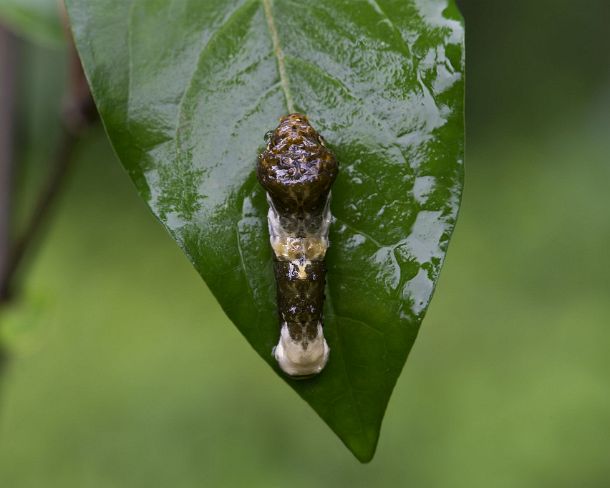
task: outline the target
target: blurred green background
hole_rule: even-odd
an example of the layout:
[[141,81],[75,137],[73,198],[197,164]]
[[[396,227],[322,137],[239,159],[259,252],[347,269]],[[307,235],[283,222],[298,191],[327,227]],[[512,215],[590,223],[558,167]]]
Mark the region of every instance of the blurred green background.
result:
[[[467,172],[462,211],[436,294],[388,409],[376,457],[369,465],[360,465],[310,409],[255,354],[224,315],[200,278],[137,196],[99,128],[88,133],[80,145],[74,172],[40,249],[27,270],[20,299],[0,312],[2,339],[13,355],[0,390],[0,487],[196,487],[203,486],[294,487],[608,487],[610,483],[610,60],[607,52],[610,4],[605,0],[504,1],[465,0],[460,3],[467,21]],[[53,141],[62,88],[65,52],[21,43],[19,60],[20,98],[20,211],[28,207],[29,190],[41,179]]]

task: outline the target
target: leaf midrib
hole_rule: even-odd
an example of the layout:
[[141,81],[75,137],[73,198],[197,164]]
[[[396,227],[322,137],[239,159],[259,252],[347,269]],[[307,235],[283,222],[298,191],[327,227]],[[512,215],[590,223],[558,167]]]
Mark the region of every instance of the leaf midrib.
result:
[[284,58],[284,54],[281,46],[278,32],[275,24],[275,20],[273,14],[271,0],[262,0],[265,15],[272,40],[274,54],[277,60],[280,82],[286,101],[287,108],[289,113],[295,113],[294,101],[290,89],[289,80],[286,72],[286,68]]

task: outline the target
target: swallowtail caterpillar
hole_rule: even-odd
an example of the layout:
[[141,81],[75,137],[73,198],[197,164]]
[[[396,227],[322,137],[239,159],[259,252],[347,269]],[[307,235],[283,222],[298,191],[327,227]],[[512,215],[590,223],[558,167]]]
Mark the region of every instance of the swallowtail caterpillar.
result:
[[279,342],[273,349],[273,354],[282,370],[292,377],[307,377],[320,373],[327,363],[330,350],[324,337],[322,317],[326,268],[324,260],[329,243],[328,234],[331,218],[330,207],[331,187],[338,173],[338,165],[333,155],[326,146],[324,140],[310,124],[305,115],[294,113],[281,118],[278,127],[270,133],[266,149],[259,155],[257,169],[258,180],[267,192],[267,200],[269,205],[268,222],[270,241],[273,250],[280,332]]

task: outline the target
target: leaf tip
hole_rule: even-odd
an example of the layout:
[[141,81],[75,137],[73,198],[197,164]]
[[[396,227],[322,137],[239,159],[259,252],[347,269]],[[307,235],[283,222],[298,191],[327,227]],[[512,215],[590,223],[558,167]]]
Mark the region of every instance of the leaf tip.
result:
[[369,431],[368,435],[355,437],[346,438],[339,436],[345,445],[361,464],[368,464],[373,458],[376,452],[380,432],[379,428],[374,431]]

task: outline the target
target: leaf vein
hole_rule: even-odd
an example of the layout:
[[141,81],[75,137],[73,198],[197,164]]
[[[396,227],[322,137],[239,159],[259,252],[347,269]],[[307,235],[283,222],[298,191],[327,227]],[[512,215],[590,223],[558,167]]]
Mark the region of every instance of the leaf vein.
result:
[[344,220],[338,217],[334,216],[335,221],[340,222],[348,228],[357,233],[363,236],[375,244],[379,248],[392,247],[392,248],[396,246],[396,244],[392,244],[388,245],[380,242],[365,232],[360,230],[354,226],[348,223]]
[[[346,95],[348,97],[357,104],[362,112],[369,116],[383,128],[386,132],[391,133],[392,131],[388,124],[377,114],[370,110],[370,109],[367,105],[362,103],[362,97],[356,95],[348,85],[334,75],[323,69],[318,65],[306,59],[290,54],[284,54],[284,59],[299,63],[307,67],[316,72],[321,76],[332,82],[340,88]],[[405,150],[399,142],[396,141],[392,144],[397,147],[403,157],[403,162],[407,164],[407,156]],[[399,135],[395,135],[395,139],[399,139]]]
[[[194,66],[197,67],[201,64],[208,47],[221,32],[226,25],[237,15],[239,14],[241,10],[246,8],[256,0],[246,0],[234,8],[223,20],[215,31],[209,38],[205,44],[200,49]],[[197,68],[195,68],[188,78],[178,104],[178,108],[174,138],[177,145],[179,140],[178,133],[181,126],[180,122],[184,109],[184,104],[188,94],[193,86],[197,71]]]
[[288,111],[291,113],[295,112],[294,102],[290,88],[289,81],[286,70],[284,55],[280,42],[279,36],[272,10],[271,0],[262,0],[266,19],[272,40],[274,53],[277,60],[280,81],[285,97]]

